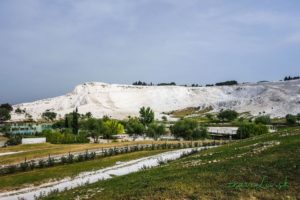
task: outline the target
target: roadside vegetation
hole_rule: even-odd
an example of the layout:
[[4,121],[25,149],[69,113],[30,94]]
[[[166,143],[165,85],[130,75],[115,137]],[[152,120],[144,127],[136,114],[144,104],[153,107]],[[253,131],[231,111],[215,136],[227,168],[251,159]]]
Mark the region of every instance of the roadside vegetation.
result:
[[75,162],[72,164],[63,164],[56,166],[48,168],[36,168],[36,169],[18,173],[5,175],[0,177],[1,181],[0,182],[0,191],[19,189],[25,186],[32,185],[39,185],[50,181],[59,180],[68,177],[72,177],[77,175],[81,172],[98,170],[106,167],[113,166],[118,161],[123,162],[140,158],[157,154],[168,151],[164,149],[159,150],[134,152],[126,154],[122,154],[109,157],[101,157],[93,160],[82,162]]

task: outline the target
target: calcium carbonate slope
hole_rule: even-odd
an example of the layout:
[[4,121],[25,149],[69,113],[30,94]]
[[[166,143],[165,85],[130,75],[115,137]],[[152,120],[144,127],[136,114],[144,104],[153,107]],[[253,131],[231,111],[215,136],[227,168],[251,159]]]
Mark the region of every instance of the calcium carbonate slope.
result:
[[[127,85],[109,84],[98,82],[85,83],[77,86],[74,91],[65,95],[53,98],[41,100],[30,103],[26,103],[14,105],[14,109],[19,108],[24,109],[35,119],[40,119],[42,113],[48,110],[58,113],[58,117],[62,117],[67,113],[72,112],[76,107],[81,114],[90,112],[96,117],[100,117],[107,115],[119,119],[125,118],[128,116],[137,116],[140,107],[145,106],[150,106],[155,112],[157,117],[160,117],[162,112],[166,112],[189,107],[205,107],[212,106],[215,112],[221,109],[233,109],[239,112],[245,112],[249,111],[254,115],[261,113],[265,113],[275,117],[282,117],[289,113],[293,114],[300,113],[300,80],[294,81],[241,84],[234,86],[204,87],[165,86],[137,86]],[[20,120],[25,119],[25,115],[12,113],[12,120]]]

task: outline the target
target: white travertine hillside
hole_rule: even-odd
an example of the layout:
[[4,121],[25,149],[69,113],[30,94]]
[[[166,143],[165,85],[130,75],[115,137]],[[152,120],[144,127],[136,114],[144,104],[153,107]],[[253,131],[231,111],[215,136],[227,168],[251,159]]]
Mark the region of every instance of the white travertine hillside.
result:
[[[77,106],[79,113],[84,113],[90,112],[96,117],[100,117],[107,115],[119,119],[125,118],[130,115],[134,116],[138,115],[139,108],[143,106],[150,106],[155,112],[157,117],[161,116],[161,113],[189,107],[205,107],[212,106],[215,112],[221,109],[233,109],[239,112],[243,112],[250,111],[254,116],[264,112],[274,117],[279,117],[284,116],[289,113],[293,114],[300,113],[300,80],[294,81],[245,84],[234,86],[204,87],[165,86],[139,86],[110,84],[95,82],[85,83],[76,87],[74,91],[65,95],[53,98],[41,100],[30,103],[26,103],[14,105],[14,109],[19,108],[24,109],[35,119],[40,119],[42,113],[48,110],[58,113],[58,117],[63,117],[67,113],[72,112]],[[21,120],[25,118],[25,115],[13,113],[12,120]]]

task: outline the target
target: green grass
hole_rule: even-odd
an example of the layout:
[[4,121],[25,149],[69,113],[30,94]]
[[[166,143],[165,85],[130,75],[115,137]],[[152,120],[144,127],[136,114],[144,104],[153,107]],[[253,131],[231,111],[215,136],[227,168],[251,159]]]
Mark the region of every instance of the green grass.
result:
[[[240,141],[206,151],[201,152],[156,168],[150,169],[100,182],[60,193],[51,195],[44,199],[64,199],[74,199],[77,197],[88,199],[160,199],[300,199],[300,128],[294,128],[289,130],[278,133],[268,134]],[[283,182],[286,176],[288,181],[289,186],[287,190],[269,189],[255,190],[257,189],[232,189],[227,187],[228,183],[233,182],[260,183],[263,177],[267,177],[268,182],[277,183]],[[288,136],[283,135],[287,133],[292,134]]]
[[0,191],[16,189],[19,189],[27,185],[36,185],[47,182],[54,179],[58,180],[67,177],[71,177],[79,174],[80,172],[96,170],[107,167],[112,166],[118,161],[127,161],[157,154],[167,151],[168,150],[154,150],[152,151],[143,151],[113,156],[111,157],[101,158],[94,160],[77,163],[57,166],[49,168],[38,169],[31,171],[2,176],[0,176]]

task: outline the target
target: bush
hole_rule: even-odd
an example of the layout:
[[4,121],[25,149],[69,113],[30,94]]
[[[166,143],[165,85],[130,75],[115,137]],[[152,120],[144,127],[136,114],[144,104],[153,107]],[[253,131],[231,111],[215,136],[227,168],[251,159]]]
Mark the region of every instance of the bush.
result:
[[224,110],[226,111],[221,111],[218,115],[217,117],[221,120],[224,121],[232,121],[238,117],[238,113],[236,111],[232,110]]
[[49,155],[47,162],[48,166],[54,166],[55,162],[53,157],[52,159]]
[[85,156],[81,154],[79,154],[77,158],[77,161],[80,162],[84,161],[85,160]]
[[297,117],[293,115],[289,114],[287,115],[286,116],[286,120],[287,124],[293,125],[297,123]]
[[46,162],[43,160],[39,160],[38,164],[39,168],[42,168],[46,166]]
[[144,133],[144,125],[138,120],[140,119],[134,118],[130,118],[126,124],[126,130],[127,134],[132,135],[134,134],[141,135]]
[[270,116],[266,115],[264,116],[260,116],[255,119],[255,123],[258,124],[265,124],[263,125],[271,124],[271,120]]
[[164,124],[151,123],[148,127],[147,131],[146,133],[148,137],[151,137],[155,139],[155,140],[160,136],[165,134],[166,132],[166,128]]
[[8,168],[8,173],[15,173],[17,170],[17,166],[15,165],[10,165]]
[[20,166],[20,167],[22,171],[26,171],[27,170],[29,166],[28,162],[24,161],[26,162],[21,163]]
[[67,157],[63,156],[61,158],[61,162],[62,164],[66,164],[68,161]]
[[199,126],[198,122],[194,120],[190,119],[182,119],[184,120],[177,121],[174,125],[170,127],[170,129],[172,133],[175,137],[181,137],[188,140],[193,139],[207,138],[208,136],[207,129],[208,128]]
[[30,169],[32,170],[36,167],[36,163],[33,161],[32,160],[29,164]]
[[243,124],[241,125],[240,125],[237,131],[237,135],[235,136],[239,139],[242,139],[251,137],[256,135],[260,135],[263,134],[268,133],[268,127],[264,125],[260,124]]
[[92,152],[89,154],[89,158],[93,160],[94,159],[96,158],[96,153],[94,152]]
[[73,155],[69,153],[67,160],[68,160],[68,163],[73,163],[74,161],[74,155]]
[[10,140],[6,141],[6,145],[10,146],[17,145],[18,145],[22,143],[22,136],[20,135],[11,135],[10,134],[9,139]]
[[45,130],[44,129],[43,134],[46,138],[47,142],[54,144],[65,144],[82,143],[88,143],[89,141],[87,137],[88,136],[86,132],[81,131],[77,134],[79,135],[75,135],[71,133],[70,133],[69,129],[66,129],[64,134],[56,131],[50,130]]

